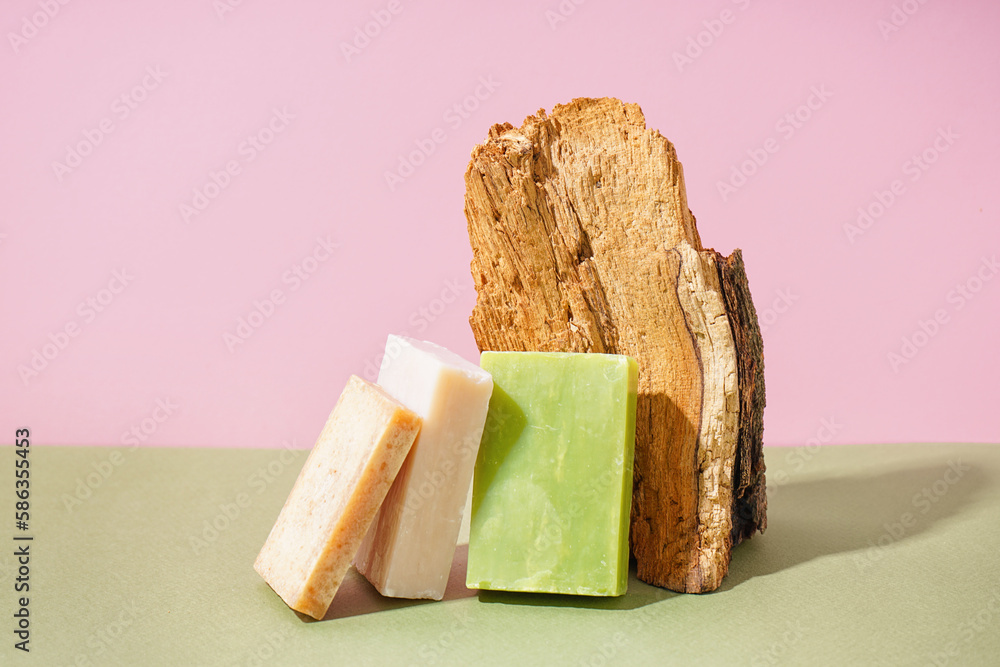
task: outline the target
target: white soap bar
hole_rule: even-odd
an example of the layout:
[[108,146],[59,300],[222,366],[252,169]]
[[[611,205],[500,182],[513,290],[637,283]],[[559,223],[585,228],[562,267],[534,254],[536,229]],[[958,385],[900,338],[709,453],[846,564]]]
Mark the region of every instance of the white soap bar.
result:
[[446,349],[431,343],[390,335],[378,379],[379,386],[423,419],[422,428],[354,559],[356,567],[383,595],[391,597],[442,599],[446,587],[493,387],[492,377],[489,373]]

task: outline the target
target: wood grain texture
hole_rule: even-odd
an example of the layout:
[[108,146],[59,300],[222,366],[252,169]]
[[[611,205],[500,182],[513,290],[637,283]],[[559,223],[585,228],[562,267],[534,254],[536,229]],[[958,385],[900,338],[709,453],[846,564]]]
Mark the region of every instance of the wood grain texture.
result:
[[687,206],[682,167],[672,144],[656,131],[648,130],[639,106],[607,98],[579,100],[527,118],[520,129],[507,124],[492,126],[487,141],[474,149],[467,173],[465,210],[473,253],[472,272],[478,297],[470,322],[480,350],[568,351],[630,354],[640,363],[631,541],[641,580],[681,591],[700,592],[716,589],[727,570],[732,546],[764,525],[763,462],[760,440],[764,394],[760,334],[739,251],[729,258],[702,248],[694,217]]

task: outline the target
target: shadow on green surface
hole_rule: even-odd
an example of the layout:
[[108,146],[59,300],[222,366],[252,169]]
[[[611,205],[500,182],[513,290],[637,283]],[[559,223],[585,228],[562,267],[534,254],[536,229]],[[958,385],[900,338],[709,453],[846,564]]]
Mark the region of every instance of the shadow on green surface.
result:
[[[383,597],[365,578],[352,567],[337,593],[331,605],[322,621],[326,621],[438,602],[433,600],[415,600]],[[474,597],[477,591],[468,589],[465,585],[467,567],[468,545],[458,545],[443,600],[444,601]],[[303,614],[296,613],[303,622],[312,623],[317,621]]]
[[[443,601],[474,597],[478,594],[480,602],[541,606],[628,610],[637,609],[677,595],[678,594],[651,586],[636,579],[634,564],[630,571],[628,594],[618,597],[574,596],[570,595],[521,593],[496,591],[479,591],[467,588],[465,582],[467,569],[468,545],[458,545]],[[352,568],[346,577],[322,622],[433,603],[438,601],[401,599],[383,597],[362,575]],[[306,615],[294,612],[305,623],[320,622]]]
[[[869,475],[796,481],[771,487],[768,494],[768,528],[765,534],[757,536],[735,548],[730,570],[717,593],[724,593],[756,577],[771,575],[828,555],[850,553],[860,576],[870,567],[887,560],[896,544],[922,534],[933,533],[937,525],[962,515],[982,489],[999,482],[987,470],[955,460],[942,460],[941,464],[874,472]],[[443,600],[452,600],[477,596],[481,603],[590,609],[634,610],[680,595],[639,581],[631,564],[628,593],[619,597],[582,596],[470,590],[465,587],[468,545],[459,545]],[[333,620],[427,604],[435,601],[384,598],[358,573],[352,568],[323,620]],[[305,623],[317,622],[307,616],[299,615]]]
[[877,472],[869,476],[816,479],[779,485],[768,489],[768,530],[734,549],[730,571],[719,590],[727,591],[755,577],[770,575],[827,555],[856,552],[851,556],[860,574],[890,557],[894,545],[919,535],[933,532],[938,524],[960,515],[981,490],[996,482],[987,471],[955,460],[942,460],[941,465]]
[[628,590],[625,595],[617,597],[607,597],[496,591],[479,591],[479,602],[534,606],[567,607],[590,609],[634,610],[679,595],[676,593],[647,584],[637,579],[634,564],[631,565],[629,577]]

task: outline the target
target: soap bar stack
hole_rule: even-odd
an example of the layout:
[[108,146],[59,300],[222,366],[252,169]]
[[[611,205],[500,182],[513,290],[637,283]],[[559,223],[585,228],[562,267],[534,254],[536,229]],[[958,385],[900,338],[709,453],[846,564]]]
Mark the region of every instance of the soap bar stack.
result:
[[289,606],[316,618],[323,618],[352,560],[381,594],[396,597],[442,599],[451,567],[465,502],[493,388],[492,377],[479,367],[435,344],[389,335],[377,385],[352,377],[296,482],[254,566]]
[[432,343],[390,335],[376,386],[352,375],[312,451],[256,561],[255,569],[291,608],[318,619],[325,615],[352,561],[379,592],[390,597],[442,599],[452,563],[467,493],[474,474],[467,584],[470,588],[612,596],[626,591],[637,381],[637,361],[621,355],[518,352],[483,352],[481,368]]

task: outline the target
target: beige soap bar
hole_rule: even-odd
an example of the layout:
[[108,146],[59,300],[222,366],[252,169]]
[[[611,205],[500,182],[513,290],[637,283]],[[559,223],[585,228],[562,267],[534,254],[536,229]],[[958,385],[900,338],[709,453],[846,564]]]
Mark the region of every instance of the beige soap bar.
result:
[[292,489],[255,563],[255,569],[290,608],[318,619],[324,616],[385,496],[420,430],[421,419],[377,386],[353,375],[339,399]]

